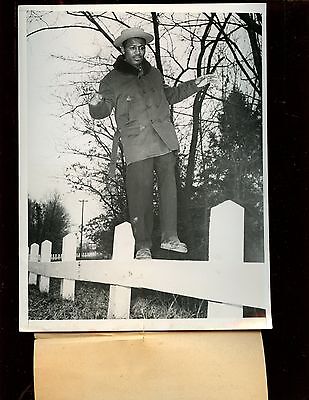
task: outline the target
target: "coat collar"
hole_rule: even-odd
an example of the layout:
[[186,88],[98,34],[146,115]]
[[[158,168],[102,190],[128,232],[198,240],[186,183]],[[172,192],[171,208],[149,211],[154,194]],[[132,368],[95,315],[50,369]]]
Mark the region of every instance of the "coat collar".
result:
[[[138,76],[139,72],[137,69],[125,61],[123,55],[119,55],[117,59],[113,66],[115,70],[125,73]],[[143,71],[145,75],[149,73],[151,68],[150,64],[147,60],[143,59],[142,65]]]

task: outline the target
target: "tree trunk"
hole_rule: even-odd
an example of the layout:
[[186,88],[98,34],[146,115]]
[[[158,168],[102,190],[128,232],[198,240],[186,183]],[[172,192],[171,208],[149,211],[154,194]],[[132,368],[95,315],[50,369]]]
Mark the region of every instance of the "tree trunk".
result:
[[[193,118],[192,135],[185,181],[185,187],[183,193],[182,208],[184,212],[185,225],[187,229],[187,241],[189,245],[192,245],[193,237],[192,235],[193,229],[191,210],[191,202],[194,176],[196,152],[200,127],[200,114],[203,102],[209,86],[208,84],[204,89],[196,94],[193,106]],[[217,46],[229,19],[231,15],[229,13],[224,22],[220,28],[216,37],[212,43],[212,47],[208,56],[206,72],[210,73],[214,72],[214,68],[210,67],[214,53]],[[211,16],[205,29],[201,43],[201,51],[198,58],[197,69],[197,76],[201,76],[202,70],[202,60],[207,46],[206,41],[213,21],[214,15]]]
[[155,56],[157,68],[159,69],[162,74],[163,74],[163,68],[161,59],[160,48],[160,44],[159,27],[159,23],[157,15],[157,13],[153,12],[151,13],[152,17],[154,31],[155,45]]
[[248,34],[252,50],[252,52],[254,60],[255,67],[257,72],[258,80],[258,85],[261,93],[262,87],[262,64],[261,51],[259,46],[258,39],[256,33],[248,28]]

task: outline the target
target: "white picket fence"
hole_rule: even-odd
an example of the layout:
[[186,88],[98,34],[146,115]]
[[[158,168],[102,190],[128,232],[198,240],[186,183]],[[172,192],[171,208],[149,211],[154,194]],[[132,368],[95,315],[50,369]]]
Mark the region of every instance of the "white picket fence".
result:
[[51,261],[61,261],[62,257],[62,254],[56,253],[55,254],[51,254]]
[[65,299],[74,299],[75,293],[75,282],[79,280],[110,284],[110,293],[107,319],[128,319],[130,311],[131,288],[144,288],[201,299],[208,300],[208,318],[243,318],[243,306],[267,309],[267,269],[265,263],[249,263],[243,261],[244,249],[244,208],[231,201],[226,201],[211,209],[209,235],[209,261],[138,260],[134,260],[134,240],[130,224],[126,222],[116,227],[112,260],[84,260],[76,261],[76,253],[77,241],[75,234],[68,234],[63,240],[63,248],[61,261],[51,262],[51,242],[45,240],[41,245],[41,255],[39,255],[39,244],[32,244],[30,249],[29,264],[29,284],[35,284],[39,281],[39,288],[41,292],[49,292],[50,278],[61,278],[60,296]]

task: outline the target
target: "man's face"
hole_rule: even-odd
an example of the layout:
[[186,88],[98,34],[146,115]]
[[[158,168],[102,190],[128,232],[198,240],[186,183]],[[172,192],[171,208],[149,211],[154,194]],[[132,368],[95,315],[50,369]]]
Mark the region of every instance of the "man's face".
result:
[[141,65],[145,54],[145,40],[141,38],[129,38],[125,43],[124,47],[122,47],[122,52],[126,61],[133,66],[137,68]]

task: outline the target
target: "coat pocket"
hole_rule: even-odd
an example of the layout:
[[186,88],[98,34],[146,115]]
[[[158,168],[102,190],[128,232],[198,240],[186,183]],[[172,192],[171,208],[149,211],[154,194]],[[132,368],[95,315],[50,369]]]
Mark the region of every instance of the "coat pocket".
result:
[[131,122],[137,124],[139,124],[142,119],[145,119],[146,107],[145,101],[142,97],[136,96],[137,97],[129,96],[128,95],[127,100],[128,118],[130,123]]

